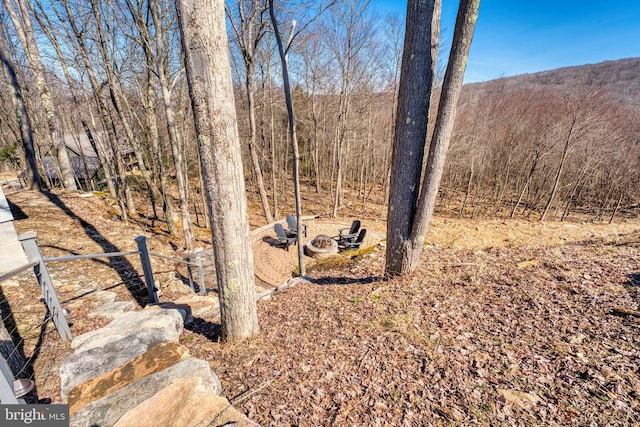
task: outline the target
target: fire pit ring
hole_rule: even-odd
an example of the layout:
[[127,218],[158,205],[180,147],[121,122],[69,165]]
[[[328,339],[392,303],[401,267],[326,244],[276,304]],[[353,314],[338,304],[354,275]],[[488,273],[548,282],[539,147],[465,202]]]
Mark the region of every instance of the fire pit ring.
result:
[[325,258],[338,252],[338,246],[337,242],[330,237],[322,234],[315,237],[306,244],[306,246],[309,256],[319,259],[320,258]]

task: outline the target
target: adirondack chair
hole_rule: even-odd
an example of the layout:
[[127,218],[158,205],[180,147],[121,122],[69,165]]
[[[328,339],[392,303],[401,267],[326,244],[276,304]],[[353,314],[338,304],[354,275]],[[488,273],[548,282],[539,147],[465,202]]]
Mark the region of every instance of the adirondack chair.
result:
[[276,223],[274,226],[274,230],[276,234],[278,240],[281,245],[288,251],[289,245],[297,243],[297,236],[288,236],[282,224]]
[[361,229],[357,237],[354,241],[344,241],[343,243],[339,243],[339,251],[351,250],[355,250],[359,249],[365,237],[367,229]]
[[[297,236],[298,232],[298,227],[296,218],[292,215],[287,215],[286,218],[286,222],[288,226],[288,228],[286,231],[288,235],[293,235]],[[302,224],[302,234],[305,238],[307,235],[306,227],[307,228],[306,224]]]
[[354,220],[349,228],[340,228],[338,236],[334,237],[334,240],[337,240],[339,244],[343,242],[353,242],[356,240],[361,224],[361,220]]

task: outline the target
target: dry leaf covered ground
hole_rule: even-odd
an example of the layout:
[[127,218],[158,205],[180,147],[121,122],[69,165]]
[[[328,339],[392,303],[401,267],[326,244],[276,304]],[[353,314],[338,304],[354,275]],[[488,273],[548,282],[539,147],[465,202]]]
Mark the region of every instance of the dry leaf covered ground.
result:
[[383,252],[368,253],[346,270],[312,272],[313,284],[291,288],[260,305],[261,337],[240,345],[204,344],[198,348],[220,374],[227,395],[234,398],[250,417],[266,425],[512,425],[639,425],[640,318],[613,314],[616,308],[638,309],[640,300],[638,250],[640,246],[640,232],[540,248],[487,247],[481,250],[430,248],[426,250],[422,267],[409,279],[382,281]]
[[[258,303],[261,333],[257,338],[237,344],[217,343],[218,325],[203,323],[185,331],[182,340],[194,356],[207,359],[223,383],[223,394],[258,423],[277,426],[390,425],[640,425],[640,318],[616,310],[640,310],[640,222],[629,220],[610,225],[549,223],[495,220],[477,221],[436,217],[427,240],[435,244],[425,249],[421,268],[409,278],[383,281],[384,247],[364,252],[346,264],[327,263],[309,272],[311,283],[282,291]],[[155,231],[142,221],[127,227],[114,219],[105,200],[62,193],[55,204],[32,192],[16,192],[7,196],[24,214],[16,223],[19,232],[37,229],[46,256],[104,251],[109,245],[129,251],[134,235]],[[57,266],[54,277],[64,286],[81,282],[127,295],[125,275],[112,265],[95,263]],[[70,349],[52,333],[45,334],[35,365],[39,394],[57,401],[59,364]],[[72,313],[74,335],[98,327],[78,309]],[[169,254],[174,253],[166,236],[157,233],[149,239],[153,251]]]

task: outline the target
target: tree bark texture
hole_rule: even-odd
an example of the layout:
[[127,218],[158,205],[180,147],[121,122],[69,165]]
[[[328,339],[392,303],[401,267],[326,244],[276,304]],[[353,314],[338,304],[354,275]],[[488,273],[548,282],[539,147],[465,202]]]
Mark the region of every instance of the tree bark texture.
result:
[[223,0],[177,0],[177,5],[189,89],[195,121],[200,155],[209,209],[221,312],[222,338],[228,342],[255,336],[259,331],[255,295],[254,275],[240,143],[238,131],[229,59]]
[[434,19],[440,0],[419,1],[411,0],[407,6],[406,29],[399,87],[390,179],[389,205],[387,215],[387,228],[386,273],[391,275],[402,274],[407,263],[404,258],[408,251],[403,247],[409,244],[409,240],[417,205],[425,143],[427,134],[428,114],[436,61],[437,37],[437,24],[439,17]]
[[[419,203],[415,212],[407,222],[411,222],[410,238],[404,242],[399,242],[398,236],[394,242],[397,246],[388,245],[386,272],[391,275],[411,273],[417,268],[431,217],[433,213],[454,123],[458,101],[479,8],[480,0],[461,0],[456,21],[451,51],[443,83],[433,137],[431,141],[424,179],[422,185]],[[398,111],[397,123],[407,122],[411,117]],[[420,185],[420,170],[417,170],[417,181],[407,181],[409,188]],[[439,21],[440,4],[437,0],[434,16]],[[395,223],[389,221],[387,226],[397,230]],[[411,32],[408,13],[407,24],[407,33]],[[401,76],[400,96],[402,96],[403,85]],[[392,184],[391,195],[397,190]],[[388,240],[392,239],[388,230]],[[401,98],[399,104],[406,102]],[[390,212],[393,207],[390,200]]]

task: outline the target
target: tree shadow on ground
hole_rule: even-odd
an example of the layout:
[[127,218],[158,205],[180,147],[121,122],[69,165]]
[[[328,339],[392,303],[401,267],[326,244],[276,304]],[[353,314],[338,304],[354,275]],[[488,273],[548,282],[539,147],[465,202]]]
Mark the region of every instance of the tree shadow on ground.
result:
[[319,285],[348,285],[359,284],[359,285],[376,283],[386,280],[381,276],[372,276],[360,278],[343,277],[329,276],[320,276],[322,277],[311,278],[307,278],[308,281],[314,284]]
[[[142,280],[138,277],[138,272],[128,260],[123,256],[108,257],[108,261],[103,264],[114,270],[119,276],[129,291],[132,297],[141,308],[150,303],[146,286]],[[99,245],[103,249],[105,253],[114,252],[121,252],[121,250],[98,232],[94,226],[71,210],[57,195],[51,192],[42,192],[46,197],[72,219],[78,221],[87,236]]]
[[222,337],[221,332],[222,334],[221,324],[208,321],[204,319],[194,317],[192,322],[191,322],[183,327],[192,332],[203,336],[212,342],[220,342]]
[[10,200],[6,199],[10,208],[14,220],[21,220],[28,219],[28,215],[18,206],[12,203]]

